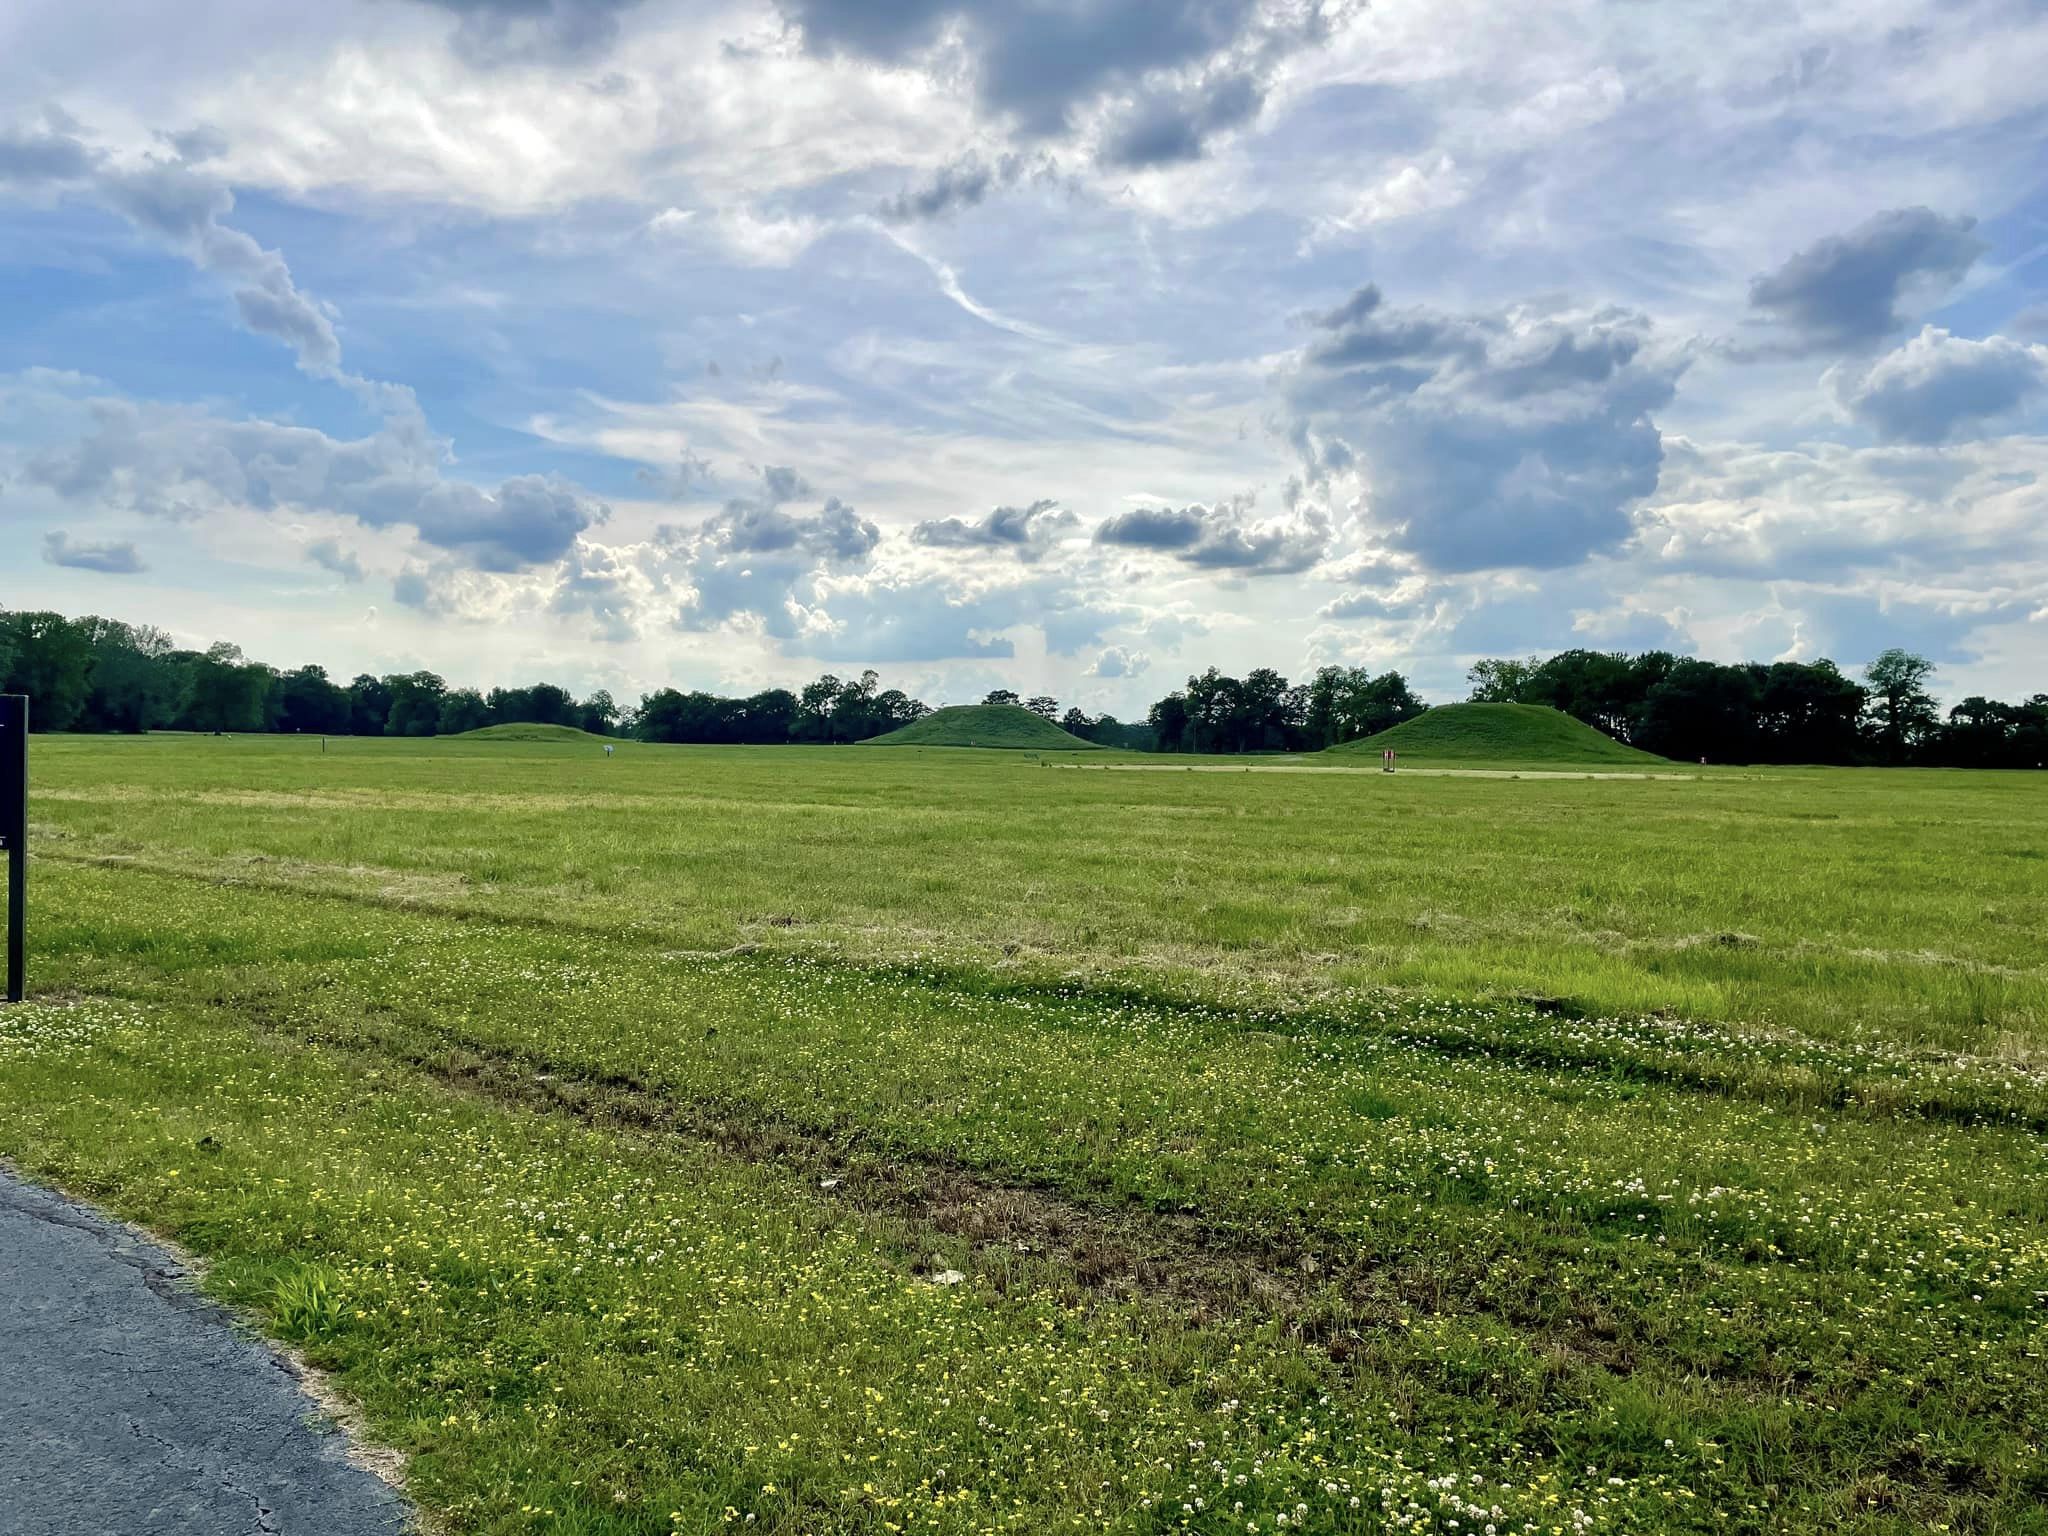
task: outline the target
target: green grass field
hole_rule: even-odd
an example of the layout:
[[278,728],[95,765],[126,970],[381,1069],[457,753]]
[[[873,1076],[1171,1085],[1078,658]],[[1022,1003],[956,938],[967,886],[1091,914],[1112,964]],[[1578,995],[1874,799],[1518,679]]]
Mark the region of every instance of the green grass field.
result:
[[1796,769],[1619,778],[1360,773],[1333,758],[1249,765],[944,750],[599,748],[587,743],[169,738],[39,740],[34,765],[36,1003],[0,1013],[0,1156],[176,1237],[211,1262],[207,1286],[332,1369],[380,1438],[411,1453],[411,1489],[441,1528],[462,1532],[1445,1532],[2048,1531],[2048,799],[2035,777]]
[[1396,749],[1400,759],[1423,765],[1436,762],[1542,766],[1574,766],[1652,769],[1670,767],[1668,761],[1624,744],[1557,710],[1532,705],[1460,703],[1437,706],[1390,729],[1332,749],[1332,754],[1376,757],[1385,749]]
[[554,724],[523,723],[488,726],[457,734],[451,740],[486,742],[516,742],[603,745],[609,740],[617,741],[573,726]]
[[925,718],[862,743],[869,746],[913,746],[1088,751],[1100,750],[1097,744],[1079,738],[1033,712],[1016,705],[957,705],[938,709]]

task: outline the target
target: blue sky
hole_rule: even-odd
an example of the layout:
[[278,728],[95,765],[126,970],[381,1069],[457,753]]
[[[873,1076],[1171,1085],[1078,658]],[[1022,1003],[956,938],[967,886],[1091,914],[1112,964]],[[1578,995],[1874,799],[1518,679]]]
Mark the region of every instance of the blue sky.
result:
[[1470,0],[758,0],[344,0],[324,6],[12,3],[0,31],[0,603],[155,621],[192,645],[231,638],[262,659],[351,673],[432,667],[458,683],[747,689],[870,664],[934,703],[1007,686],[1129,716],[1199,667],[1403,666],[1433,698],[1456,697],[1475,656],[1593,646],[1859,663],[1894,642],[1933,656],[1946,696],[2048,689],[2048,6],[2029,0],[1665,5],[1567,0],[1507,9]]

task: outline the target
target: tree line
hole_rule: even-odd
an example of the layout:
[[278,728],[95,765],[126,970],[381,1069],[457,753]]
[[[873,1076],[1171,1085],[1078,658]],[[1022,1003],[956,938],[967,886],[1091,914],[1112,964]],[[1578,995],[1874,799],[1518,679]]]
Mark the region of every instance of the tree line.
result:
[[[1851,679],[1831,661],[1722,664],[1658,651],[1630,654],[1573,649],[1547,657],[1481,659],[1468,672],[1470,702],[1538,704],[1562,711],[1623,742],[1671,759],[1725,763],[1906,764],[1996,768],[2048,767],[2048,693],[2013,704],[1972,695],[1942,714],[1928,686],[1936,668],[1926,658],[1893,647]],[[1272,669],[1256,669],[1240,680],[1210,668],[1151,706],[1148,717],[1157,750],[1208,753],[1315,750],[1376,734],[1426,709],[1399,672],[1324,666],[1307,684],[1293,685]]]
[[1936,669],[1930,660],[1894,647],[1871,661],[1858,680],[1845,675],[1831,660],[1722,664],[1655,650],[1634,655],[1574,649],[1541,659],[1483,659],[1469,673],[1472,701],[1545,705],[1561,710],[1633,746],[1673,759],[1739,763],[1896,764],[2013,768],[2048,766],[2048,694],[2037,693],[2015,705],[1972,695],[1942,714],[1928,686]]
[[[0,691],[30,694],[36,730],[134,733],[153,729],[377,736],[450,735],[493,724],[558,724],[661,743],[857,742],[917,721],[931,709],[868,671],[848,680],[829,673],[798,690],[771,689],[740,698],[663,687],[623,710],[602,688],[581,699],[552,682],[484,691],[452,686],[429,670],[335,681],[316,663],[285,671],[249,659],[232,643],[182,650],[160,629],[97,617],[0,610]],[[1468,673],[1472,701],[1545,704],[1625,742],[1669,758],[1720,762],[1879,763],[1990,767],[2048,767],[2048,693],[2011,704],[1972,695],[1942,714],[1929,689],[1933,664],[1903,649],[1887,650],[1853,679],[1830,661],[1722,664],[1655,651],[1631,654],[1574,649],[1548,657],[1482,659]],[[1427,708],[1400,672],[1326,665],[1300,685],[1265,667],[1237,679],[1211,667],[1151,706],[1143,722],[1127,722],[999,688],[983,702],[1020,705],[1088,740],[1127,750],[1214,753],[1314,750],[1375,734]]]
[[1227,753],[1273,750],[1317,750],[1382,731],[1423,712],[1426,707],[1398,671],[1375,675],[1362,668],[1329,666],[1320,669],[1308,684],[1292,685],[1275,670],[1259,667],[1240,680],[1211,667],[1151,706],[1147,719],[1157,750],[1170,752]]
[[32,728],[39,731],[132,732],[162,729],[239,733],[294,732],[329,735],[414,736],[450,734],[498,723],[563,724],[605,733],[617,730],[621,714],[608,692],[601,689],[581,700],[550,682],[488,691],[451,687],[434,672],[358,676],[344,686],[315,663],[284,671],[247,658],[237,646],[223,641],[203,651],[178,648],[162,629],[90,616],[74,620],[52,612],[0,612],[0,691],[30,695]]

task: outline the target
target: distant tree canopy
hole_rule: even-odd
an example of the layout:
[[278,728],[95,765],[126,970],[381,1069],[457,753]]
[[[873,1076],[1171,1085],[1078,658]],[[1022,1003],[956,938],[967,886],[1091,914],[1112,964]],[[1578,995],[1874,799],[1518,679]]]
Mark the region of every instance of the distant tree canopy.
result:
[[1877,656],[1857,682],[1830,661],[1721,664],[1654,651],[1631,655],[1574,649],[1544,658],[1481,660],[1468,672],[1472,701],[1548,704],[1636,747],[1675,759],[1727,762],[1834,763],[1876,762],[1983,767],[2048,767],[2048,695],[2037,694],[2017,706],[1972,697],[1953,707],[1945,720],[1926,687],[1936,668],[1924,658],[1895,647]]
[[[408,736],[450,735],[495,724],[557,724],[660,742],[758,743],[862,741],[919,720],[931,710],[868,670],[849,680],[828,673],[799,690],[770,689],[742,698],[661,688],[625,710],[602,688],[581,700],[552,682],[488,690],[454,687],[430,670],[337,682],[317,663],[280,672],[223,641],[201,651],[178,649],[163,630],[98,617],[0,609],[0,692],[30,694],[32,726],[41,731],[138,732],[154,729]],[[1925,658],[1894,647],[1852,679],[1830,661],[1721,664],[1654,650],[1634,655],[1574,649],[1543,658],[1482,658],[1468,672],[1473,701],[1550,705],[1634,746],[1668,757],[1722,762],[1879,763],[2004,768],[2048,768],[2048,693],[2011,704],[1971,695],[1942,715],[1929,688],[1936,668]],[[994,689],[983,702],[1022,706],[1086,740],[1121,749],[1216,753],[1316,750],[1384,731],[1426,708],[1400,672],[1329,666],[1298,686],[1266,667],[1232,678],[1211,667],[1153,705],[1142,723],[1060,706],[1053,697]]]
[[222,641],[202,652],[177,649],[163,630],[90,616],[74,620],[55,613],[0,611],[0,690],[31,696],[31,725],[38,731],[133,732],[161,729],[240,733],[275,732],[377,736],[426,736],[455,733],[491,724],[567,723],[602,732],[618,728],[618,709],[602,689],[580,703],[558,685],[541,682],[522,689],[493,689],[488,699],[472,689],[452,689],[432,671],[357,677],[344,687],[316,663],[285,672],[246,657],[236,645]]
[[742,699],[666,688],[645,696],[629,722],[629,730],[640,739],[661,742],[775,744],[795,741],[826,744],[859,741],[909,724],[931,712],[929,707],[896,689],[882,690],[878,673],[869,670],[848,681],[828,673],[796,693],[774,688]]
[[1362,669],[1331,666],[1319,670],[1308,685],[1290,686],[1286,678],[1271,669],[1256,669],[1239,680],[1212,667],[1152,706],[1147,718],[1159,750],[1214,753],[1272,750],[1316,750],[1380,731],[1422,712],[1424,706],[1398,671],[1374,675]]

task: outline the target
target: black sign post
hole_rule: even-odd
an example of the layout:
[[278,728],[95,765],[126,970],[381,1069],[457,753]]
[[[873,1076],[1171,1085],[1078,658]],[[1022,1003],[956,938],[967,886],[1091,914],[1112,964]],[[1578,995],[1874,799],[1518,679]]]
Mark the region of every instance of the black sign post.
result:
[[25,959],[27,859],[28,697],[19,695],[0,695],[0,848],[5,850],[8,864],[6,1002],[22,1002],[25,992]]

